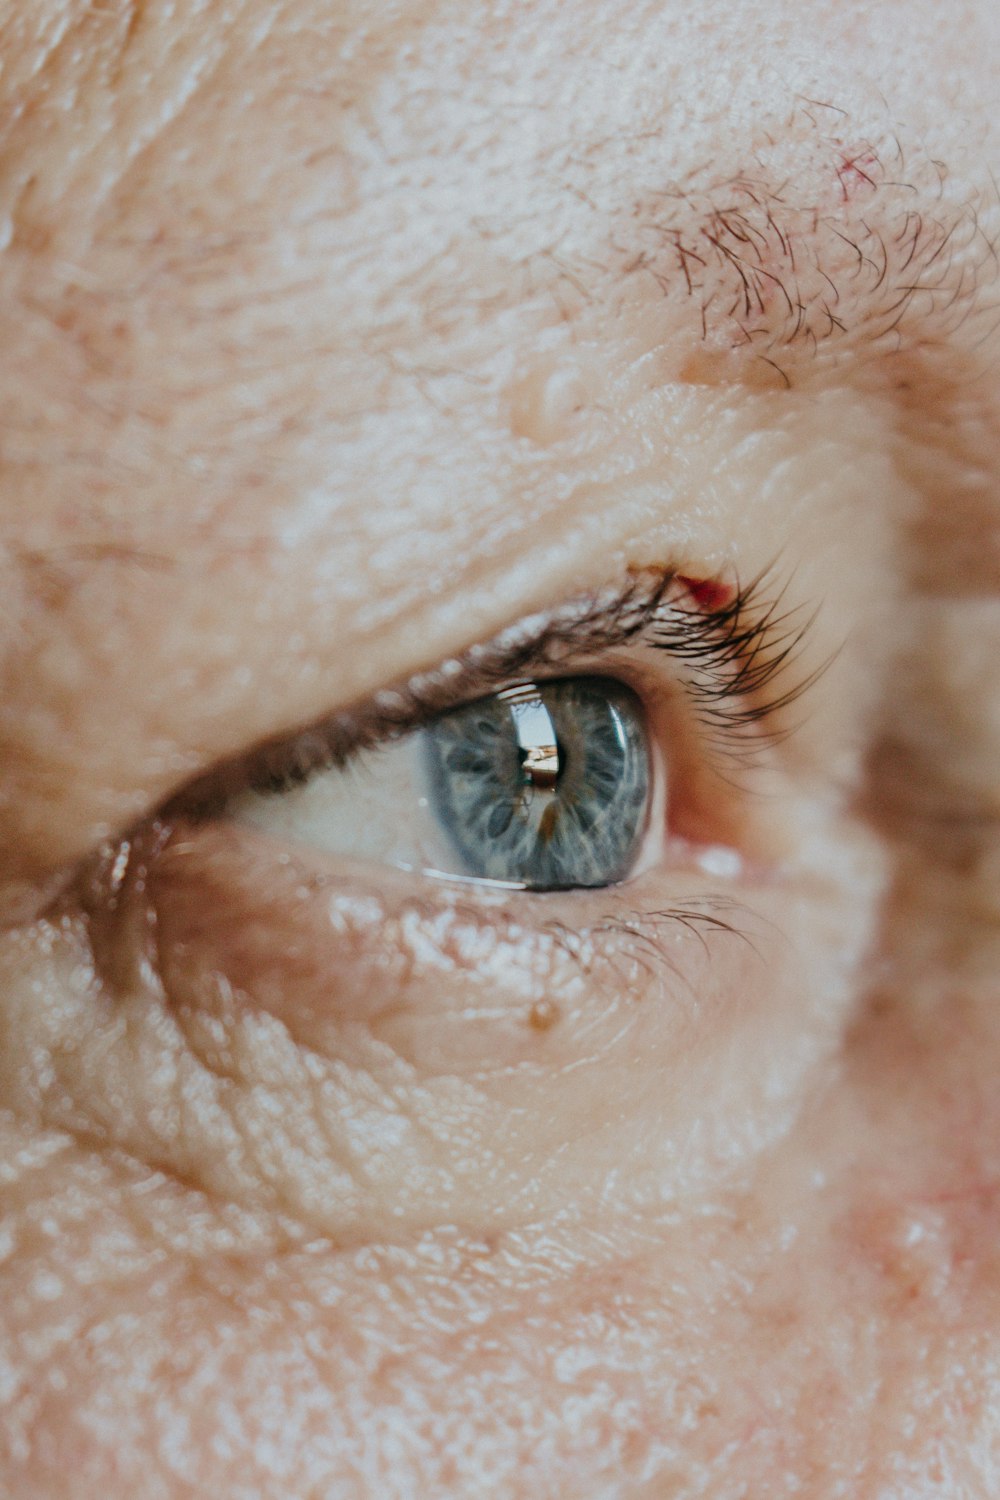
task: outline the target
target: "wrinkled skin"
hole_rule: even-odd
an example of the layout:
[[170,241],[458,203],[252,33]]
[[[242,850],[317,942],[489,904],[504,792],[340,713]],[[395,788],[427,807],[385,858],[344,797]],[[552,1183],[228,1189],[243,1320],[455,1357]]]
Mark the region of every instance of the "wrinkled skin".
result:
[[[1000,1494],[1000,987],[997,980],[1000,581],[995,7],[881,4],[639,5],[243,0],[176,8],[162,0],[9,0],[1,6],[0,499],[0,1493],[24,1500],[395,1497],[982,1497]],[[667,564],[693,577],[772,575],[806,628],[791,671],[806,690],[692,814],[688,842],[615,891],[512,895],[429,881],[229,821],[156,819],[193,778],[563,601]],[[633,943],[627,923],[679,908],[728,923],[653,921]],[[697,863],[698,841],[734,847],[743,864]],[[656,701],[682,698],[661,663],[646,686]],[[684,782],[708,775],[695,731]]]

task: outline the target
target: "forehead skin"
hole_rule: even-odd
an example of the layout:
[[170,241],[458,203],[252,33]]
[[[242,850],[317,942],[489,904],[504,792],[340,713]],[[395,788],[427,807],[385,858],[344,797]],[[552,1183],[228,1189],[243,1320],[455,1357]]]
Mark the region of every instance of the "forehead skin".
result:
[[[0,734],[6,778],[0,828],[13,868],[32,881],[128,823],[206,763],[413,668],[590,579],[597,559],[659,550],[649,504],[701,514],[705,565],[738,540],[730,514],[720,528],[707,487],[681,493],[688,458],[653,476],[635,412],[667,451],[709,447],[723,412],[752,412],[748,430],[781,427],[816,401],[775,400],[785,389],[874,385],[894,431],[915,420],[946,490],[959,424],[964,432],[962,507],[976,514],[974,465],[993,436],[992,391],[969,375],[994,306],[993,201],[982,146],[961,120],[989,121],[990,78],[963,75],[963,115],[941,103],[957,29],[937,36],[930,12],[846,6],[759,9],[596,8],[587,25],[567,6],[514,10],[405,7],[354,12],[299,5],[200,7],[183,17],[163,6],[9,8],[4,24],[6,116],[2,159],[5,618]],[[747,505],[744,568],[762,567],[761,520]],[[973,11],[961,44],[989,57],[988,19]],[[98,675],[118,706],[114,743],[89,682]],[[196,638],[197,666],[174,672]]]
[[[436,1495],[985,1497],[997,1492],[996,1034],[998,425],[996,391],[996,7],[905,4],[330,4],[325,1],[68,4],[0,4],[0,412],[0,859],[6,913],[27,914],[78,859],[218,759],[318,716],[627,567],[676,555],[753,574],[787,547],[802,598],[832,601],[816,628],[816,665],[839,650],[794,753],[841,773],[883,839],[893,879],[882,943],[823,1083],[731,1191],[672,1207],[656,1224],[520,1222],[508,1236],[446,1230],[400,1245],[312,1244],[146,1162],[87,1134],[70,1098],[59,1136],[13,1120],[3,1257],[0,1462],[26,1497]],[[74,977],[45,997],[45,956],[26,927],[0,949],[24,1017],[51,999],[62,1056],[44,1034],[2,1103],[73,1056]]]

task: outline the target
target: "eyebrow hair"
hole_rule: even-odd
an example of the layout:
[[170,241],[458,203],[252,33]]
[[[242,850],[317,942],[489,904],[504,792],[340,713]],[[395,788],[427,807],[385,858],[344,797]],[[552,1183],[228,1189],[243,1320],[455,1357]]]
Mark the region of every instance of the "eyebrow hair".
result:
[[780,135],[766,135],[735,171],[704,165],[637,198],[616,246],[624,276],[651,278],[665,299],[694,309],[693,333],[682,376],[697,383],[718,384],[753,370],[750,383],[793,386],[819,366],[826,372],[845,355],[873,364],[894,356],[931,353],[959,345],[968,353],[979,350],[1000,326],[1000,197],[995,183],[978,193],[954,179],[943,163],[903,145],[895,132],[881,143],[853,133],[847,112],[822,101],[800,100]]

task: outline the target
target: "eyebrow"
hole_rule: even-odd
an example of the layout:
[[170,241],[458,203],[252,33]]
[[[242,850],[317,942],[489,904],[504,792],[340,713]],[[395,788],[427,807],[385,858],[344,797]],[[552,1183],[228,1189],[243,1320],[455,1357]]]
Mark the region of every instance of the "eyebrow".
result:
[[[1000,256],[997,244],[998,190],[975,192],[952,176],[944,164],[902,144],[896,134],[881,144],[853,134],[847,112],[820,101],[800,100],[787,132],[764,142],[736,172],[703,166],[636,199],[616,243],[624,276],[651,278],[664,298],[693,310],[693,337],[682,376],[698,383],[721,383],[731,377],[734,358],[743,377],[751,369],[751,383],[794,386],[819,366],[825,374],[845,355],[871,364],[960,345],[968,352],[979,350],[1000,325]],[[798,137],[794,162],[788,163],[789,143]]]

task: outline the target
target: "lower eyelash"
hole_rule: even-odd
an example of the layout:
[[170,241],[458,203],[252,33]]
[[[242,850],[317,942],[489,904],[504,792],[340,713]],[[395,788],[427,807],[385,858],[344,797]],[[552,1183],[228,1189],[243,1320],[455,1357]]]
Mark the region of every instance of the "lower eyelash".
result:
[[609,966],[618,984],[627,982],[628,975],[622,972],[622,963],[633,964],[651,975],[662,969],[691,990],[692,998],[697,999],[689,977],[674,956],[678,931],[695,938],[706,958],[710,956],[710,944],[722,939],[734,939],[745,944],[757,957],[761,956],[749,930],[760,923],[760,918],[746,904],[729,899],[707,896],[676,907],[611,914],[577,932],[560,922],[545,922],[542,927],[589,979],[599,965]]

